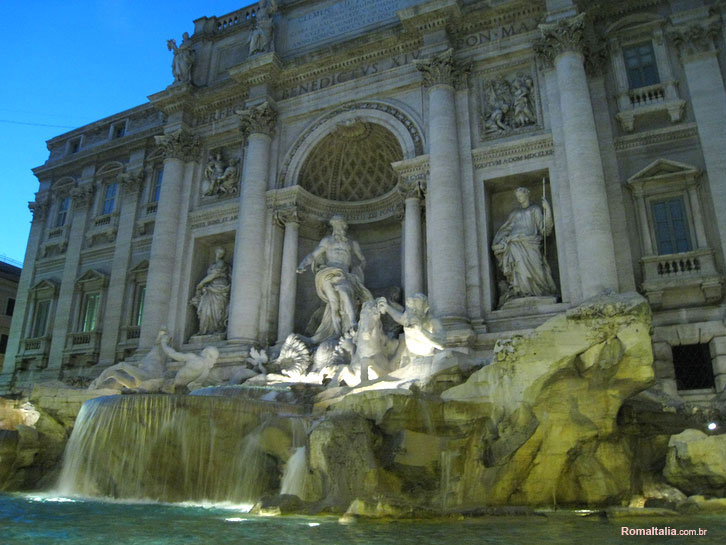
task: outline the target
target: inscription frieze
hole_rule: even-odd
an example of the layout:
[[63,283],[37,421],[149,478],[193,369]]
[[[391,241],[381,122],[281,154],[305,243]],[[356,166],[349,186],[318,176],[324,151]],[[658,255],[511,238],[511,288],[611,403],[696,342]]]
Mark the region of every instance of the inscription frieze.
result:
[[390,69],[407,65],[420,58],[420,51],[414,51],[389,57],[378,61],[339,71],[312,79],[297,83],[281,90],[279,98],[283,100],[327,88],[331,86],[378,73]]

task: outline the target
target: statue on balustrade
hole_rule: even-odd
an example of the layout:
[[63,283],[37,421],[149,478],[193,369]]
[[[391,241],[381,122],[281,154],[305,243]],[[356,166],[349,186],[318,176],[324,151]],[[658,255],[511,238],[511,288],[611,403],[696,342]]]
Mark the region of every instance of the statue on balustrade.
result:
[[555,295],[556,288],[543,251],[543,242],[553,229],[553,221],[551,207],[543,195],[542,206],[530,203],[530,191],[524,187],[520,187],[515,190],[515,195],[520,205],[511,212],[507,220],[499,229],[494,237],[492,249],[504,277],[499,303],[500,308],[510,300],[525,297]]
[[[329,222],[333,230],[332,234],[324,237],[313,251],[303,259],[297,269],[297,273],[303,273],[309,266],[315,275],[315,283],[317,294],[326,305],[322,320],[311,340],[316,344],[335,337],[339,337],[350,329],[357,326],[358,309],[363,302],[373,300],[372,294],[364,285],[364,277],[363,272],[366,262],[358,243],[347,236],[347,224],[341,216],[334,216]],[[354,259],[359,262],[354,265]]]
[[215,250],[215,262],[210,265],[204,278],[197,284],[195,294],[190,303],[195,307],[199,321],[198,334],[203,335],[222,334],[226,331],[228,318],[230,289],[230,266],[224,261],[225,249],[218,246]]
[[249,55],[250,57],[256,54],[274,51],[274,26],[273,19],[277,9],[277,3],[273,0],[261,0],[258,5],[255,15],[255,26],[250,35],[249,42]]
[[189,39],[189,34],[185,32],[180,46],[177,46],[175,39],[168,39],[167,44],[168,50],[174,53],[172,68],[174,79],[174,83],[186,83],[191,81],[191,73],[193,61],[193,51]]

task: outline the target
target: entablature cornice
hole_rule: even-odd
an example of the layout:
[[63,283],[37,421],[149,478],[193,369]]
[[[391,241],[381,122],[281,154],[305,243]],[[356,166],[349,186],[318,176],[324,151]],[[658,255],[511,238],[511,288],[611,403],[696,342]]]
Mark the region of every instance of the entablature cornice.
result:
[[685,139],[698,137],[698,132],[696,123],[680,125],[675,127],[667,127],[650,131],[615,138],[615,148],[616,152],[620,152],[639,149],[645,146],[655,145],[672,142]]
[[391,217],[397,216],[401,209],[402,203],[402,197],[396,188],[377,198],[363,201],[350,202],[332,201],[314,195],[297,185],[268,191],[266,196],[267,208],[273,213],[295,208],[301,221],[326,223],[333,215],[339,214],[343,216],[349,224],[361,224],[379,221]]
[[158,125],[128,136],[126,139],[112,140],[88,149],[82,150],[74,154],[48,162],[32,170],[36,177],[52,177],[72,174],[82,170],[82,167],[92,162],[100,163],[115,159],[122,155],[128,156],[133,151],[148,146],[152,137],[163,133],[163,125]]

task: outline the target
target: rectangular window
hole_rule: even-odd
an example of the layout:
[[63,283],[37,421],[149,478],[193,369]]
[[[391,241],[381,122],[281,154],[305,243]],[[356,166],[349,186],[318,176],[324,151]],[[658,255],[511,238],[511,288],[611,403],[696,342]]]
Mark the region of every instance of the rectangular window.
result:
[[154,180],[154,185],[150,194],[150,202],[158,202],[159,199],[163,175],[163,166],[156,173]]
[[95,330],[97,323],[97,318],[100,295],[98,294],[90,294],[86,296],[83,312],[82,327],[82,332],[89,332]]
[[663,255],[690,251],[692,248],[688,232],[687,222],[683,200],[681,197],[671,199],[652,203],[652,209],[654,225],[658,249],[658,254]]
[[15,299],[13,298],[8,298],[6,304],[5,315],[10,316],[12,316],[14,311],[15,303]]
[[677,386],[677,390],[709,389],[714,387],[714,379],[712,363],[708,344],[694,344],[688,345],[672,346],[674,368]]
[[81,144],[81,140],[82,139],[78,138],[71,141],[70,140],[69,147],[69,153],[73,154],[78,152],[80,149]]
[[112,138],[115,139],[123,137],[125,134],[125,124],[120,124],[122,125],[114,125],[113,127],[112,134]]
[[137,326],[141,326],[142,319],[143,315],[144,306],[145,292],[146,286],[145,285],[138,287],[137,296],[137,300],[135,318],[133,323]]
[[51,300],[41,300],[36,302],[35,306],[31,332],[31,338],[35,338],[44,336],[46,332],[47,323],[50,307]]
[[65,224],[70,204],[70,197],[65,197],[59,202],[58,209],[55,226],[57,227],[61,227]]
[[113,212],[115,207],[115,202],[117,191],[117,183],[110,183],[106,188],[104,198],[103,211],[103,215],[109,214]]
[[623,52],[629,85],[631,89],[634,89],[656,84],[660,82],[659,76],[656,64],[652,43],[648,42],[624,48]]
[[8,335],[3,334],[1,335],[0,336],[0,354],[5,354],[6,352],[8,340]]

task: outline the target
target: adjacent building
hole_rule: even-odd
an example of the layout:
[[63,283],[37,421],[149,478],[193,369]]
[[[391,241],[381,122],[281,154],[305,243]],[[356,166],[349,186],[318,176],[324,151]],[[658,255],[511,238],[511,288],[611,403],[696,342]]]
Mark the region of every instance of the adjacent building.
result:
[[[701,401],[726,388],[726,306],[722,295],[726,247],[726,50],[723,1],[641,0],[577,2],[570,0],[266,0],[226,15],[201,17],[179,44],[171,40],[173,82],[144,104],[49,140],[48,162],[34,170],[41,186],[31,207],[34,215],[0,387],[22,389],[36,381],[96,376],[104,367],[147,351],[163,326],[183,351],[215,343],[222,353],[221,366],[239,362],[250,346],[275,344],[292,332],[314,331],[318,301],[312,274],[295,274],[299,259],[316,247],[332,215],[343,215],[366,258],[365,283],[375,295],[396,296],[424,292],[447,329],[448,342],[486,355],[499,337],[521,333],[603,291],[641,291],[654,309],[653,343],[659,384],[670,392]],[[194,303],[197,287],[220,254],[229,266],[229,313],[225,331],[201,331]]]
[[14,312],[17,293],[17,288],[21,273],[21,268],[13,264],[12,260],[0,257],[0,370],[2,369],[8,344],[11,322]]

